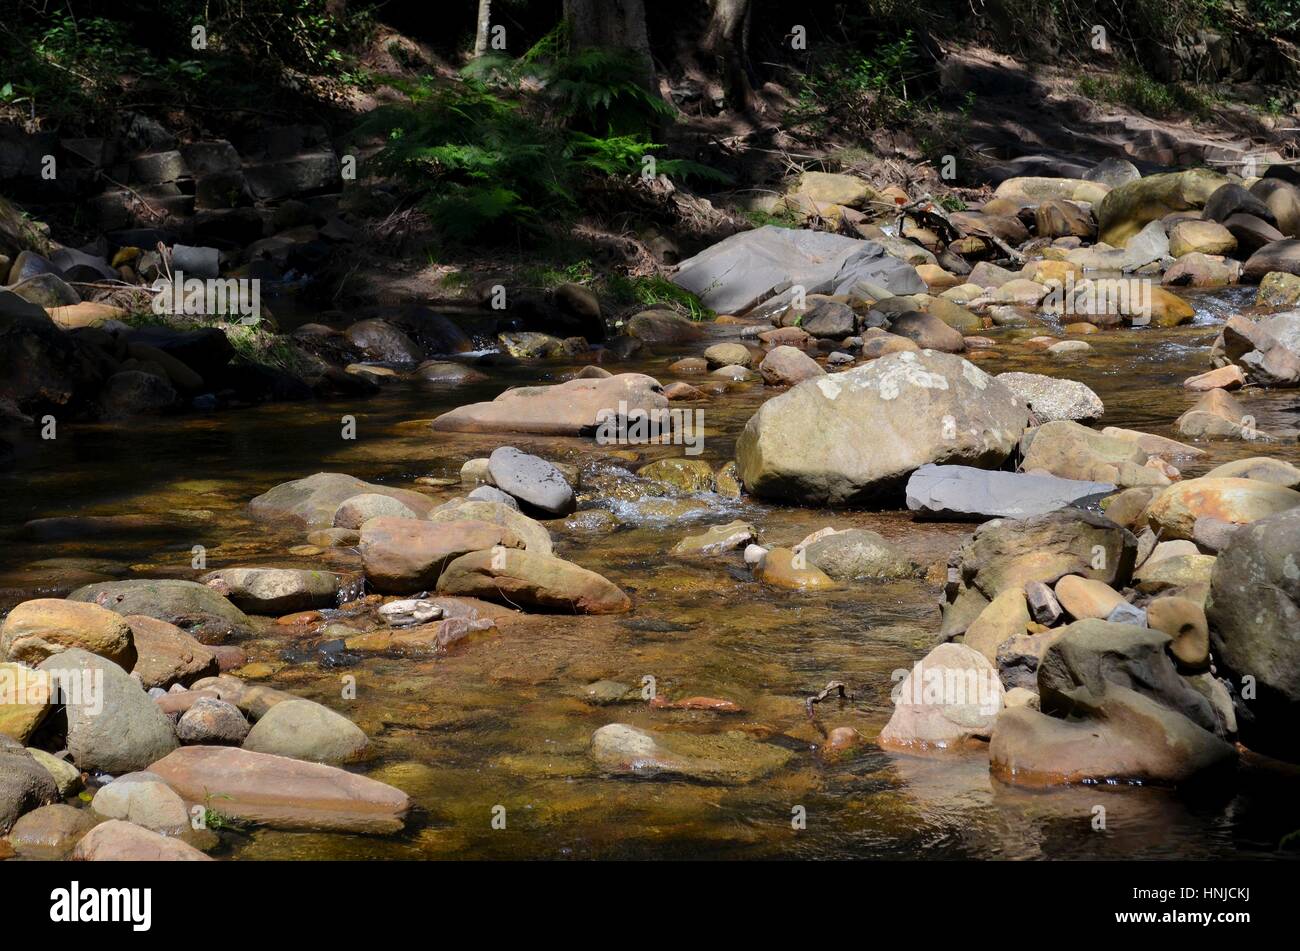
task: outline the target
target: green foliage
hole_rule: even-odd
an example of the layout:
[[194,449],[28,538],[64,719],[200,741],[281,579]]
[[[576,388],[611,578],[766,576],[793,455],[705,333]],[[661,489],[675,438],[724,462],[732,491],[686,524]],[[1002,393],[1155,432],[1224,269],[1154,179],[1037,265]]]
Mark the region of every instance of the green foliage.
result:
[[916,117],[919,103],[912,88],[920,74],[918,51],[913,33],[909,28],[894,40],[880,44],[869,53],[847,50],[838,51],[800,77],[798,104],[786,120],[793,126],[803,126],[819,136],[834,132],[859,138],[880,127],[904,124]]
[[1078,89],[1081,94],[1093,99],[1124,105],[1156,118],[1188,114],[1204,118],[1212,112],[1213,98],[1198,88],[1189,84],[1163,84],[1137,69],[1131,68],[1115,76],[1098,78],[1086,77],[1078,82]]
[[628,277],[614,274],[605,283],[605,291],[617,304],[647,307],[662,306],[685,312],[693,320],[710,320],[716,316],[715,312],[703,306],[696,296],[660,276]]

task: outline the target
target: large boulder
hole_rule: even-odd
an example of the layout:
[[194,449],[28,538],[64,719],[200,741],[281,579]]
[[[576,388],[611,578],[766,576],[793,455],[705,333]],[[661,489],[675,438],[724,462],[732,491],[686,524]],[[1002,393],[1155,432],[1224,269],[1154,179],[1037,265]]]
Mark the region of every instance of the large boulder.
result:
[[906,503],[909,510],[927,517],[978,520],[1003,517],[1020,518],[1054,511],[1086,498],[1115,491],[1114,484],[1060,478],[1055,476],[991,471],[964,466],[925,465],[915,471],[906,484]]
[[306,699],[293,699],[276,704],[251,728],[243,743],[243,749],[318,763],[339,764],[355,759],[365,750],[369,742],[366,734],[349,719],[322,705]]
[[672,281],[697,296],[705,306],[720,313],[742,314],[777,292],[796,284],[803,287],[805,294],[844,294],[864,280],[896,294],[923,293],[927,288],[913,267],[889,255],[881,244],[822,232],[767,226],[731,236],[680,264]]
[[929,462],[992,467],[1003,464],[1023,432],[1029,416],[1021,398],[961,357],[929,351],[891,353],[862,367],[800,383],[786,393],[766,402],[747,424],[735,447],[738,473],[748,491],[761,497],[790,498],[802,503],[843,505],[898,496],[912,472]]
[[27,302],[9,291],[0,289],[0,397],[12,401],[21,411],[29,413],[52,409],[82,410],[89,407],[113,367],[92,348],[82,344],[78,338],[60,329],[46,314],[41,306]]
[[209,572],[200,577],[200,581],[221,591],[241,610],[258,615],[280,615],[318,608],[337,606],[340,583],[340,577],[333,572],[302,569],[263,567],[231,567]]
[[355,323],[348,327],[344,333],[345,338],[369,359],[386,363],[405,364],[419,363],[426,356],[420,347],[398,328],[381,319],[367,319]]
[[1283,273],[1293,275],[1300,275],[1300,240],[1292,238],[1283,238],[1261,246],[1248,257],[1243,266],[1242,277],[1244,282],[1258,283],[1269,273]]
[[37,599],[19,604],[10,613],[0,628],[0,658],[34,665],[54,654],[75,647],[103,657],[129,670],[136,664],[137,654],[129,625],[118,614],[94,604],[62,599]]
[[143,769],[178,745],[172,724],[145,691],[140,681],[130,676],[118,665],[74,647],[43,661],[39,668],[48,671],[58,687],[64,700],[67,720],[67,748],[74,763],[84,771],[95,770],[117,774]]
[[1300,310],[1292,310],[1254,320],[1240,315],[1234,315],[1227,320],[1215,350],[1222,353],[1224,359],[1240,367],[1249,382],[1257,385],[1286,387],[1300,385]]
[[376,591],[403,594],[434,588],[447,565],[463,555],[500,546],[504,548],[522,548],[525,542],[508,527],[490,522],[469,519],[456,521],[433,522],[396,518],[374,518],[362,527],[360,550],[368,582]]
[[1189,170],[1151,175],[1113,189],[1103,198],[1096,210],[1099,224],[1099,240],[1115,247],[1124,247],[1129,239],[1149,223],[1176,212],[1201,209],[1217,189],[1229,181],[1223,175],[1204,169]]
[[248,616],[214,589],[204,584],[178,579],[141,579],[91,584],[77,589],[68,595],[68,600],[94,603],[120,615],[143,615],[174,624],[204,643],[222,643],[232,637],[247,635],[252,629]]
[[335,767],[237,748],[192,745],[176,750],[148,767],[191,804],[208,805],[222,815],[279,828],[389,834],[401,831],[412,803],[406,794],[388,785]]
[[520,387],[507,390],[491,401],[464,405],[440,416],[431,423],[434,431],[506,433],[529,433],[543,435],[597,435],[602,423],[616,424],[618,420],[662,412],[669,407],[659,382],[644,374],[626,373],[604,378],[578,378],[557,385]]
[[882,747],[908,751],[959,749],[973,740],[987,739],[1003,706],[1004,690],[997,670],[983,654],[965,645],[946,643],[937,646],[911,669],[893,694],[894,712],[877,740]]
[[1262,518],[1300,506],[1300,493],[1281,485],[1256,479],[1203,477],[1178,482],[1165,489],[1151,501],[1145,513],[1152,528],[1161,532],[1164,539],[1193,539],[1195,523],[1200,518],[1210,518],[1237,525],[1247,524]]
[[396,489],[369,483],[346,474],[321,472],[308,477],[280,484],[249,501],[249,512],[256,519],[267,521],[286,521],[307,529],[332,528],[335,514],[342,503],[354,496],[371,493],[387,496],[401,502],[418,515],[427,514],[433,506],[428,497],[411,490]]
[[600,575],[567,561],[555,557],[517,549],[499,547],[464,555],[451,562],[439,577],[437,589],[441,594],[467,596],[545,611],[592,614],[622,613],[631,609],[630,599],[620,588]]
[[1295,742],[1300,725],[1300,507],[1282,513],[1264,517],[1233,533],[1226,547],[1220,551],[1212,573],[1207,610],[1216,661],[1236,685],[1239,697],[1247,677],[1253,678],[1254,696],[1240,701],[1238,709],[1242,739],[1250,747],[1300,763],[1300,746]]
[[1056,420],[1028,430],[1021,442],[1021,470],[1030,473],[1041,472],[1067,479],[1104,482],[1125,487],[1147,485],[1166,485],[1170,481],[1161,471],[1145,467],[1150,455],[1135,442],[1098,432],[1070,420]]

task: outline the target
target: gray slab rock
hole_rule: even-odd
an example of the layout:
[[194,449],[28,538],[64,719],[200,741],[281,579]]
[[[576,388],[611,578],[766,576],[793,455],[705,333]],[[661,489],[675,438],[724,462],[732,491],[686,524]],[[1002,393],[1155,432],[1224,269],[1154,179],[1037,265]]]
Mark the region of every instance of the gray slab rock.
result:
[[928,464],[917,469],[908,480],[906,492],[907,509],[925,516],[970,520],[981,520],[1006,517],[1019,518],[1042,514],[1064,508],[1081,499],[1115,491],[1115,486],[1106,483],[1059,478],[1055,476],[991,471],[965,466],[947,466]]

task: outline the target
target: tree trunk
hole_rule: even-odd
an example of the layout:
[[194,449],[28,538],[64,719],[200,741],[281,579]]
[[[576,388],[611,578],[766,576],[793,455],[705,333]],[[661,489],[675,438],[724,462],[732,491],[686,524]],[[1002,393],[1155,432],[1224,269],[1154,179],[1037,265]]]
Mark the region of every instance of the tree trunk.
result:
[[476,39],[473,57],[478,58],[486,54],[489,49],[491,22],[491,8],[492,0],[479,0]]
[[574,49],[597,47],[609,49],[627,49],[642,54],[649,62],[650,52],[643,0],[564,0],[564,16],[569,26],[571,43]]
[[753,90],[753,77],[748,55],[748,35],[752,0],[711,0],[712,9],[709,23],[701,40],[700,47],[703,53],[715,61],[717,70],[724,83],[727,97],[735,108],[750,110],[758,103]]

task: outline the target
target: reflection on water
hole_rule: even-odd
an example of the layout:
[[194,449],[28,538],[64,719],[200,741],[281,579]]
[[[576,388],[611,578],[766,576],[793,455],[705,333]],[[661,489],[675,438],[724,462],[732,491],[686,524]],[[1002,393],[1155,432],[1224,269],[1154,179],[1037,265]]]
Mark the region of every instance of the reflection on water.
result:
[[[1206,858],[1274,854],[1280,838],[1298,826],[1293,789],[1266,778],[1198,798],[1150,789],[1015,790],[990,779],[982,753],[926,759],[880,752],[872,743],[833,759],[820,750],[827,729],[849,725],[871,739],[888,719],[892,672],[908,667],[935,642],[938,584],[916,580],[804,595],[763,589],[732,558],[703,564],[674,561],[667,549],[702,522],[751,520],[766,542],[788,545],[824,525],[868,527],[901,544],[934,577],[970,526],[912,522],[904,513],[821,512],[699,495],[668,516],[629,476],[644,460],[680,454],[680,448],[640,448],[633,463],[585,440],[519,437],[507,441],[579,465],[593,483],[633,489],[589,502],[616,515],[617,528],[593,533],[549,523],[560,555],[608,575],[635,596],[634,614],[611,618],[534,617],[472,639],[437,659],[354,656],[345,670],[315,662],[314,643],[265,624],[244,647],[270,672],[266,682],[342,709],[375,738],[373,758],[357,768],[412,793],[420,808],[406,834],[388,839],[261,830],[228,836],[222,855],[251,858],[772,857]],[[209,567],[240,563],[357,567],[355,552],[289,553],[303,538],[247,521],[247,499],[279,482],[326,469],[402,486],[421,476],[456,477],[462,462],[506,441],[497,437],[432,433],[424,422],[453,405],[493,396],[506,385],[554,381],[572,366],[492,369],[493,383],[453,393],[398,385],[367,401],[274,405],[215,415],[60,428],[59,438],[25,454],[0,479],[6,544],[0,548],[1,605],[107,578],[170,575],[191,578],[190,549],[205,545]],[[1174,435],[1172,421],[1193,403],[1180,381],[1205,369],[1217,322],[1241,304],[1241,291],[1196,295],[1197,323],[1172,330],[1116,330],[1090,335],[1087,355],[1062,363],[1018,344],[1043,328],[988,331],[1001,346],[972,356],[989,372],[1023,370],[1069,376],[1092,386],[1107,403],[1106,423]],[[692,732],[735,730],[795,752],[790,767],[744,787],[600,776],[585,753],[592,731],[609,722]],[[647,675],[666,697],[705,695],[732,699],[746,711],[736,716],[650,710],[643,702],[590,707],[578,689],[600,679],[636,686]],[[731,458],[736,435],[768,393],[748,385],[706,404],[705,459],[716,466]],[[1295,424],[1295,394],[1240,393],[1263,431],[1289,431]],[[1295,439],[1270,447],[1218,442],[1188,474],[1261,451],[1300,463]],[[810,721],[803,701],[837,678],[849,684],[854,698],[824,702]],[[109,516],[100,522],[48,523],[39,539],[14,534],[28,519],[68,515]],[[670,354],[625,365],[666,380]],[[339,700],[342,674],[357,677],[357,701]],[[340,439],[342,415],[357,417],[357,440]],[[496,805],[507,807],[507,829],[489,826]],[[790,826],[796,805],[807,811],[806,829]],[[1097,806],[1105,807],[1105,831],[1093,830]],[[456,489],[426,489],[451,498]]]

